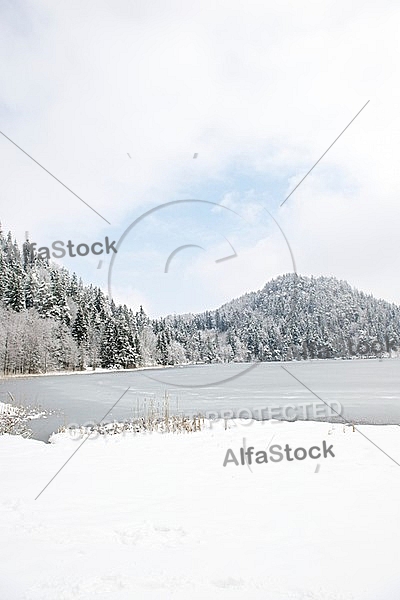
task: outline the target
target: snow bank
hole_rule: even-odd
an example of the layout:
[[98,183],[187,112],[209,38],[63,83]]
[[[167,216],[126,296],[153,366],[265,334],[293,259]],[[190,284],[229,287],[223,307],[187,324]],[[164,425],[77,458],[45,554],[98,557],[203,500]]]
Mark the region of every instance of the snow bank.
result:
[[47,418],[48,415],[56,413],[56,411],[43,410],[33,406],[13,405],[0,402],[0,436],[6,433],[7,434],[19,435],[25,437],[31,437],[32,432],[28,425],[31,420],[42,418]]
[[[276,421],[241,425],[234,423],[225,432],[223,423],[192,433],[101,436],[86,442],[37,501],[33,499],[80,444],[63,434],[47,445],[15,436],[0,436],[0,522],[3,552],[0,564],[0,597],[9,600],[133,600],[240,600],[399,600],[400,578],[398,571],[400,468],[359,433],[338,424]],[[257,450],[277,445],[309,448],[325,441],[333,447],[334,457],[237,466],[223,463],[227,451],[252,446]],[[400,428],[396,426],[361,426],[360,431],[400,462]]]

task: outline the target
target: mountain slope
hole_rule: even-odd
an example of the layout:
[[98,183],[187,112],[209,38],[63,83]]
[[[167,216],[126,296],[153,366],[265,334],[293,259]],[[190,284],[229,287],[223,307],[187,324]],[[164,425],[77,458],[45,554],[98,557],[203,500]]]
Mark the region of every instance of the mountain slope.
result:
[[221,333],[233,345],[240,343],[252,359],[269,360],[308,358],[348,357],[354,355],[375,355],[396,350],[399,344],[400,322],[400,308],[394,305],[354,289],[346,282],[326,277],[312,278],[290,274],[278,278],[266,284],[262,290],[245,295],[224,305],[218,310],[206,313],[197,321]]

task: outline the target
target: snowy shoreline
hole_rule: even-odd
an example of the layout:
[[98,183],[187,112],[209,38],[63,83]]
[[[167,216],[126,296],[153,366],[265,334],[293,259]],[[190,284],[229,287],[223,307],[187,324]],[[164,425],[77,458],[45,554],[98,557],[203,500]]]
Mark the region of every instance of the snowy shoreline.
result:
[[92,368],[81,371],[56,371],[44,373],[30,374],[13,374],[0,376],[0,380],[9,380],[43,377],[63,376],[78,375],[83,375],[104,374],[128,372],[133,372],[149,370],[169,369],[178,367],[189,366],[196,366],[194,365],[172,365],[174,366],[166,365],[155,365],[153,366],[147,366],[128,369],[120,369],[98,368],[94,370]]

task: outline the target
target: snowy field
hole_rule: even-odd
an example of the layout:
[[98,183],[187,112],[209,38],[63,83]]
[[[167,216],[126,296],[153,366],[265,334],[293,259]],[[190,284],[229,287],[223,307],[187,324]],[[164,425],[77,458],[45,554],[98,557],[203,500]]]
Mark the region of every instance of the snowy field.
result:
[[[87,441],[36,502],[35,497],[79,445],[65,434],[56,436],[52,444],[6,435],[0,436],[1,522],[0,598],[6,600],[136,600],[218,600],[398,600],[400,596],[399,549],[400,468],[357,431],[328,423],[272,421],[243,426],[235,422],[225,431],[221,423],[196,434],[149,434],[101,437]],[[222,464],[230,447],[238,458],[243,443],[260,451],[276,445],[308,448],[326,443],[333,446],[334,457],[246,465]],[[400,463],[400,426],[359,426],[361,431]]]

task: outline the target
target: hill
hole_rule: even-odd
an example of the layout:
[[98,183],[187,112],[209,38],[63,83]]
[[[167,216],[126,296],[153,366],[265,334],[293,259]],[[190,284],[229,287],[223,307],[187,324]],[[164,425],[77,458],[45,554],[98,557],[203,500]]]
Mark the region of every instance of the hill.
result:
[[192,318],[198,328],[217,331],[232,348],[235,360],[255,359],[260,361],[342,357],[379,355],[396,351],[399,345],[400,323],[400,307],[353,289],[347,282],[325,277],[314,278],[288,274],[268,282],[261,291],[247,294],[224,305],[219,309]]
[[400,308],[354,289],[346,282],[324,277],[312,278],[290,274],[279,277],[267,283],[261,291],[249,293],[224,305],[216,310],[194,315],[179,315],[150,320],[141,306],[136,310],[115,304],[97,287],[87,285],[65,269],[38,257],[28,242],[24,243],[21,250],[10,234],[0,233],[0,372],[4,374],[37,373],[52,371],[82,369],[86,367],[129,368],[156,364],[167,365],[194,363],[261,361],[362,356],[375,356],[396,351],[400,344]]

